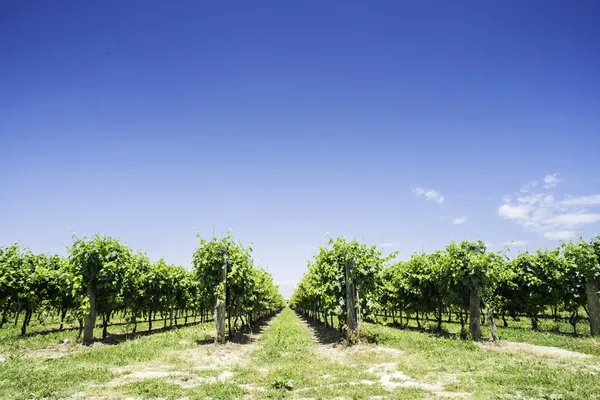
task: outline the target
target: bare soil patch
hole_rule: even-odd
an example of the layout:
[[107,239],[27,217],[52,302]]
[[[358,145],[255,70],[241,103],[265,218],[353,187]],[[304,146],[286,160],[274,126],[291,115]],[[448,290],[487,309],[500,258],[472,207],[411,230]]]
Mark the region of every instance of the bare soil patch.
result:
[[500,341],[498,342],[480,342],[476,344],[485,349],[504,352],[517,353],[521,353],[525,352],[541,358],[578,359],[584,359],[592,357],[591,355],[554,347],[533,345],[534,344],[505,341]]
[[[416,388],[431,392],[438,397],[469,397],[471,393],[461,392],[452,392],[444,390],[445,385],[458,382],[456,376],[441,373],[438,378],[434,373],[427,376],[432,382],[425,382],[417,380],[398,370],[398,361],[407,353],[401,350],[378,345],[362,343],[352,346],[346,346],[337,341],[330,340],[335,334],[328,335],[323,332],[324,328],[308,323],[304,318],[300,318],[300,322],[309,330],[317,348],[316,357],[325,361],[333,361],[346,364],[364,365],[368,372],[376,376],[379,381],[365,380],[349,383],[353,385],[371,385],[379,382],[385,389],[392,391],[399,387]],[[328,377],[324,374],[323,378]]]
[[[178,385],[184,388],[192,388],[201,384],[223,382],[231,380],[235,374],[231,370],[235,365],[248,362],[250,353],[255,350],[257,340],[262,333],[272,322],[272,319],[255,332],[238,335],[231,340],[222,345],[217,345],[211,340],[194,343],[182,340],[178,343],[189,347],[183,350],[175,350],[167,354],[188,363],[197,373],[188,370],[182,371],[180,367],[170,364],[161,364],[157,362],[130,365],[111,369],[119,376],[104,384],[104,387],[116,387],[126,384],[146,379],[162,379],[166,382]],[[259,391],[259,387],[254,390]]]
[[152,365],[142,365],[113,368],[112,371],[113,372],[121,375],[104,384],[101,386],[110,387],[114,387],[123,385],[129,383],[146,379],[167,378],[186,376],[190,376],[191,374],[185,372],[174,370],[172,365],[150,364]]
[[68,341],[66,342],[61,342],[57,344],[38,349],[27,349],[22,353],[24,357],[29,357],[47,359],[55,359],[59,358],[78,352],[84,351],[88,348],[81,344],[77,343],[73,341]]
[[[379,381],[383,387],[391,391],[398,387],[412,388],[416,388],[431,392],[440,397],[468,397],[471,393],[463,392],[452,392],[444,390],[445,383],[453,383],[457,382],[457,377],[444,375],[442,380],[434,382],[425,382],[417,380],[397,369],[397,363],[385,363],[370,366],[368,371],[373,374],[379,377]],[[435,376],[430,374],[431,378]]]

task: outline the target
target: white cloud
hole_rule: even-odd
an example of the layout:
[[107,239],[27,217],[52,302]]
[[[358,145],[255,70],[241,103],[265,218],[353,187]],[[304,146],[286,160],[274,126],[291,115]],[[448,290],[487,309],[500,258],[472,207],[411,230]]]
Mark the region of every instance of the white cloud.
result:
[[557,231],[553,232],[545,232],[544,235],[545,238],[553,240],[567,240],[572,238],[576,236],[578,232],[572,231]]
[[385,242],[380,244],[379,245],[379,246],[384,248],[389,247],[396,247],[400,245],[400,243],[396,242]]
[[520,240],[515,240],[513,241],[509,241],[504,243],[505,246],[518,247],[524,247],[527,243],[526,241]]
[[556,187],[557,184],[562,180],[558,178],[558,173],[553,173],[555,174],[549,174],[545,176],[543,180],[544,182],[544,188],[548,189]]
[[562,201],[562,204],[567,205],[600,205],[600,194],[597,195],[570,197]]
[[419,197],[425,197],[428,201],[432,201],[441,204],[445,202],[444,196],[435,190],[419,187],[418,187],[412,191]]
[[548,239],[559,240],[569,239],[577,235],[579,230],[586,226],[600,222],[600,213],[591,212],[582,206],[591,206],[600,205],[600,195],[582,196],[576,197],[570,196],[560,199],[545,190],[555,188],[558,182],[562,181],[557,174],[549,174],[544,177],[542,187],[536,181],[528,183],[521,188],[515,197],[505,196],[504,202],[498,209],[498,215],[504,219],[513,221],[530,231],[539,233]]
[[563,179],[558,178],[558,172],[553,174],[549,174],[545,175],[543,179],[539,182],[538,180],[529,182],[522,186],[519,191],[521,193],[527,193],[531,192],[537,188],[541,186],[546,189],[550,189],[556,187],[558,183],[563,181]]
[[461,217],[454,218],[452,221],[453,224],[457,225],[464,224],[466,221],[467,223],[467,216],[459,216]]
[[521,205],[504,204],[498,209],[499,215],[507,219],[518,219],[526,217],[529,211],[529,207]]
[[600,221],[600,214],[596,213],[570,213],[557,216],[549,219],[548,222],[552,224],[561,225],[567,227],[575,227],[587,224],[592,224]]
[[526,184],[521,187],[519,192],[522,193],[527,193],[529,192],[539,185],[539,182],[537,181],[533,181]]

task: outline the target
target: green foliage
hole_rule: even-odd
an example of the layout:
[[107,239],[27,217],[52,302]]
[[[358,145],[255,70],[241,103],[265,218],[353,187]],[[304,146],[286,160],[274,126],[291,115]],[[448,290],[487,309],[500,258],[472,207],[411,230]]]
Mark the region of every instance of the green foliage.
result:
[[271,385],[274,389],[281,390],[285,390],[289,391],[293,390],[294,386],[292,381],[290,380],[286,380],[285,378],[281,377],[276,377],[273,381]]
[[596,236],[589,244],[582,239],[579,239],[576,243],[571,242],[563,245],[563,249],[564,255],[571,268],[575,269],[580,274],[584,277],[598,280],[600,276],[599,251],[600,247],[600,236]]
[[438,329],[441,329],[444,315],[455,314],[464,326],[467,321],[471,293],[475,291],[483,306],[498,314],[513,316],[526,315],[530,317],[533,327],[537,328],[537,317],[549,309],[555,314],[564,310],[570,314],[570,322],[575,330],[579,311],[583,309],[588,313],[585,286],[586,279],[600,280],[600,234],[588,242],[581,240],[563,245],[555,250],[541,250],[534,253],[521,253],[510,261],[504,253],[489,252],[482,241],[472,241],[452,242],[442,250],[430,254],[422,252],[413,254],[409,260],[390,264],[375,249],[342,239],[330,240],[330,248],[321,247],[293,295],[290,304],[293,308],[320,318],[334,313],[342,323],[345,319],[345,288],[344,263],[357,261],[356,278],[360,288],[361,310],[368,319],[370,314],[391,311],[405,316],[434,315]]
[[6,247],[0,247],[0,317],[5,324],[8,316],[23,316],[23,334],[33,314],[58,313],[63,320],[67,313],[79,319],[89,312],[88,289],[92,287],[96,294],[96,311],[102,315],[106,325],[113,314],[122,313],[131,322],[136,322],[141,318],[153,320],[155,313],[173,318],[191,311],[202,314],[211,309],[220,283],[218,277],[223,267],[223,251],[227,252],[229,267],[227,292],[227,306],[231,315],[259,315],[285,307],[285,301],[269,274],[263,269],[254,265],[249,250],[234,242],[229,234],[220,240],[201,241],[201,246],[194,254],[194,271],[189,271],[183,267],[167,264],[163,258],[152,263],[144,253],[132,251],[130,247],[114,238],[98,235],[88,238],[74,238],[68,257],[37,255],[15,243]]
[[[226,300],[226,308],[230,316],[247,316],[258,315],[283,308],[285,304],[285,300],[272,280],[272,276],[263,269],[255,265],[251,255],[252,247],[246,248],[240,243],[234,241],[229,231],[226,235],[208,240],[198,237],[200,245],[193,254],[194,273],[198,284],[197,290],[205,308],[211,309],[215,306],[217,299]],[[226,283],[226,291],[223,290],[223,284],[222,280],[224,268],[227,268]]]
[[395,253],[385,257],[377,247],[360,244],[355,240],[349,241],[344,238],[331,239],[328,247],[321,246],[313,261],[308,264],[309,271],[303,278],[291,298],[290,305],[294,308],[312,310],[315,306],[320,312],[330,315],[336,315],[340,321],[344,321],[346,317],[346,284],[345,267],[348,263],[351,267],[352,280],[356,285],[359,298],[359,306],[364,317],[368,317],[377,308],[378,300],[377,296],[379,283],[379,275],[388,261],[394,257]]

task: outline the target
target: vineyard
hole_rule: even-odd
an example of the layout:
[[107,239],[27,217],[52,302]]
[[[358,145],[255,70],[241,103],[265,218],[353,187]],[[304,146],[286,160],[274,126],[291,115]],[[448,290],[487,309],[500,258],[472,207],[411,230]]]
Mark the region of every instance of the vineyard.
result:
[[343,238],[332,238],[308,261],[308,269],[289,301],[289,308],[269,272],[254,263],[251,247],[240,244],[229,233],[220,237],[198,238],[198,246],[191,255],[192,269],[171,265],[162,259],[153,262],[144,254],[113,238],[99,235],[74,239],[65,256],[36,254],[16,243],[0,249],[0,399],[147,399],[283,399],[427,399],[452,397],[482,399],[587,399],[600,397],[600,383],[595,377],[600,371],[599,317],[600,237],[563,244],[557,248],[509,256],[508,249],[491,253],[481,241],[454,243],[434,253],[415,252],[407,261],[397,261],[398,253],[384,254],[383,249]]
[[285,301],[274,284],[271,275],[261,268],[254,265],[249,249],[233,241],[230,235],[209,240],[200,239],[200,245],[193,254],[194,267],[191,272],[180,266],[169,265],[162,259],[152,263],[144,253],[133,251],[128,245],[120,243],[118,239],[97,235],[90,239],[75,238],[67,256],[36,254],[15,244],[0,249],[0,301],[1,315],[0,328],[9,323],[21,326],[21,335],[25,335],[34,315],[40,323],[45,319],[53,320],[57,315],[61,321],[58,330],[63,330],[65,318],[78,320],[79,334],[87,344],[94,340],[93,332],[98,314],[102,321],[102,338],[106,339],[111,321],[117,319],[132,326],[132,333],[136,334],[138,321],[145,321],[150,332],[157,318],[172,327],[182,321],[185,326],[190,318],[204,322],[216,315],[222,319],[219,340],[223,340],[224,319],[227,315],[229,336],[236,330],[251,326],[254,322],[283,308]]
[[532,329],[537,330],[540,318],[567,319],[576,335],[579,320],[587,319],[591,336],[600,336],[600,304],[598,295],[600,278],[600,235],[588,242],[581,240],[565,244],[554,250],[540,250],[534,253],[521,253],[511,260],[502,252],[489,252],[482,241],[453,243],[438,252],[413,254],[408,261],[392,263],[396,253],[384,257],[379,249],[341,238],[329,240],[330,248],[321,247],[291,299],[291,306],[303,314],[333,327],[335,322],[340,331],[345,328],[349,339],[356,332],[358,319],[374,322],[391,317],[393,323],[401,328],[412,319],[420,329],[422,320],[433,320],[440,331],[444,322],[459,322],[461,336],[481,340],[481,323],[487,318],[493,340],[497,340],[496,319],[501,318],[504,326],[508,326],[507,318],[528,317]]

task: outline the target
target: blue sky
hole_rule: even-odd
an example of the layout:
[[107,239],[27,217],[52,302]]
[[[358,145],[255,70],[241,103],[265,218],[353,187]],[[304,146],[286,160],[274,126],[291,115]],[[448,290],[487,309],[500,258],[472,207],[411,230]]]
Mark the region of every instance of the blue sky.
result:
[[287,296],[306,268],[306,261],[331,233],[400,251],[401,259],[422,248],[430,252],[454,240],[482,238],[495,251],[516,240],[513,251],[558,245],[556,238],[589,237],[600,230],[600,50],[600,4],[594,1],[512,1],[288,2],[276,1],[202,2],[104,1],[91,5],[76,1],[37,2],[8,0],[0,8],[0,245],[18,241],[38,252],[61,252],[71,241],[71,230],[80,235],[98,232],[116,236],[153,258],[188,266],[197,243],[194,228],[206,237],[233,228],[234,236],[245,243],[253,242],[255,259],[271,271]]

